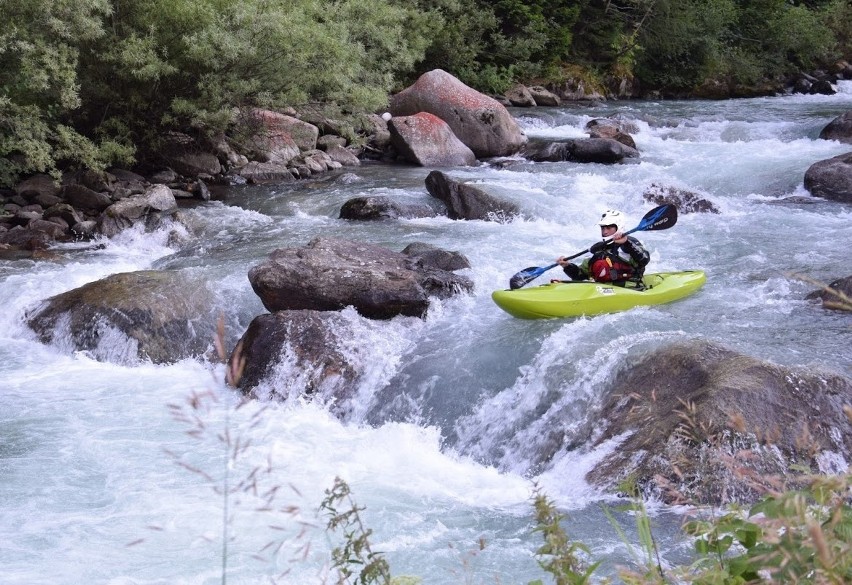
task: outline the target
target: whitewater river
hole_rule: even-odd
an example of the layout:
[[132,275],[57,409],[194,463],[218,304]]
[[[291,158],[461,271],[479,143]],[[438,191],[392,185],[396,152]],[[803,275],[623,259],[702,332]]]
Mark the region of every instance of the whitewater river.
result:
[[[342,203],[355,196],[386,195],[408,202],[431,202],[423,181],[430,169],[372,164],[296,184],[231,188],[220,200],[185,210],[194,231],[182,248],[169,247],[166,235],[129,232],[103,245],[62,246],[52,259],[0,262],[0,499],[0,581],[3,585],[204,584],[222,583],[224,482],[234,485],[257,468],[258,495],[279,488],[271,511],[249,489],[228,499],[227,583],[261,584],[281,575],[280,583],[307,584],[328,582],[329,549],[340,541],[325,532],[316,509],[337,475],[349,482],[376,551],[385,552],[393,575],[420,575],[426,584],[490,583],[521,584],[544,576],[533,558],[541,536],[532,532],[531,488],[537,482],[568,517],[565,528],[603,561],[602,576],[633,558],[604,511],[617,503],[583,483],[583,475],[603,454],[586,451],[580,439],[596,422],[588,413],[599,403],[615,373],[641,353],[675,340],[706,338],[766,361],[852,375],[852,320],[803,300],[813,286],[787,276],[796,271],[825,282],[851,274],[852,207],[810,198],[803,188],[803,173],[814,162],[850,151],[851,146],[816,138],[825,124],[852,107],[852,82],[842,82],[835,96],[800,96],[708,102],[612,102],[595,107],[512,110],[530,137],[580,137],[588,120],[617,113],[637,124],[638,163],[611,166],[545,162],[444,170],[451,176],[518,204],[525,219],[506,224],[440,218],[362,223],[336,219]],[[263,308],[249,285],[246,272],[275,248],[301,246],[317,235],[344,237],[398,249],[420,241],[465,254],[472,267],[463,272],[475,282],[475,292],[433,304],[427,319],[401,318],[376,323],[344,310],[355,334],[343,350],[363,375],[347,421],[336,420],[322,405],[306,403],[236,405],[237,398],[222,384],[223,369],[194,359],[170,365],[106,363],[61,347],[42,346],[24,324],[25,313],[46,298],[115,273],[153,268],[190,271],[207,279],[220,295],[229,331],[238,336]],[[689,189],[715,204],[720,214],[682,214],[674,229],[637,234],[652,254],[651,270],[702,269],[709,279],[697,295],[673,304],[592,318],[530,322],[510,318],[489,297],[520,269],[584,249],[600,236],[595,222],[604,208],[621,208],[634,226],[653,205],[641,197],[652,184]],[[654,527],[665,563],[683,562],[690,549],[679,534],[679,512],[654,505]],[[225,430],[248,446],[229,464],[218,435]],[[200,434],[180,419],[195,394]],[[283,368],[277,384],[286,389],[298,383],[299,372]],[[632,518],[616,511],[613,515],[630,538]],[[538,454],[555,445],[556,456],[542,461]]]

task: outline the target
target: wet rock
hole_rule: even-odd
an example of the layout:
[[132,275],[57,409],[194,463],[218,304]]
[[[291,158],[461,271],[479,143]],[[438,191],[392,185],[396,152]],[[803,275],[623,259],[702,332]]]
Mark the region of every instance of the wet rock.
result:
[[236,175],[250,183],[281,182],[291,182],[295,181],[294,174],[290,171],[285,164],[266,162],[250,162],[237,170]]
[[[824,308],[829,309],[852,311],[852,275],[832,281],[827,285],[828,291],[824,288],[813,291],[804,298],[810,300],[821,299]],[[840,295],[845,295],[845,299]]]
[[816,473],[845,473],[852,458],[852,435],[844,408],[852,402],[852,380],[834,373],[787,368],[751,358],[705,340],[672,344],[635,361],[618,375],[600,413],[603,420],[594,442],[597,447],[613,440],[617,444],[586,477],[592,484],[614,490],[620,481],[632,475],[640,488],[669,502],[687,501],[704,504],[746,503],[755,501],[772,481],[797,476],[796,466],[804,466]]
[[829,140],[835,140],[843,143],[852,144],[852,110],[850,110],[831,121],[819,134],[819,138]]
[[27,323],[43,343],[55,345],[69,352],[86,350],[97,360],[130,365],[146,359],[156,363],[167,363],[202,355],[209,347],[215,327],[215,301],[205,282],[182,273],[163,271],[141,271],[114,275],[47,299],[26,314]]
[[848,203],[852,202],[852,151],[832,158],[816,162],[808,168],[804,176],[804,186],[812,195],[830,200]]
[[[594,119],[586,124],[586,130],[588,131],[590,138],[605,138],[615,140],[631,148],[636,149],[635,141],[626,128],[625,124],[616,120],[606,119]],[[635,124],[630,125],[635,127]]]
[[350,220],[367,220],[434,217],[438,214],[429,206],[425,204],[407,204],[396,201],[387,196],[367,196],[350,199],[341,207],[339,218]]
[[245,359],[245,365],[236,386],[245,394],[257,398],[284,401],[307,396],[319,397],[329,404],[333,413],[343,419],[347,409],[347,400],[354,396],[359,375],[356,365],[350,364],[350,358],[340,350],[341,342],[350,331],[349,323],[340,313],[305,310],[290,310],[261,315],[254,319],[232,353],[231,360]]
[[428,192],[434,197],[444,202],[448,211],[448,216],[452,219],[480,220],[487,221],[508,222],[520,214],[518,207],[512,203],[501,200],[474,186],[464,184],[451,179],[441,171],[431,171],[425,181]]
[[523,157],[535,162],[550,162],[569,161],[581,163],[596,163],[611,164],[621,162],[625,159],[639,157],[639,152],[635,149],[610,138],[581,138],[555,141],[536,139],[530,140],[521,153]]
[[10,229],[4,231],[0,231],[0,245],[14,249],[31,251],[47,249],[52,241],[49,235],[44,232],[30,230],[22,226],[15,226]]
[[113,204],[98,217],[98,231],[106,237],[113,237],[125,229],[133,225],[138,221],[146,219],[151,213],[169,211],[176,209],[177,203],[172,190],[167,186],[160,184],[155,184],[145,194],[132,196],[121,200]]
[[642,195],[644,199],[656,205],[673,204],[681,214],[696,213],[713,213],[718,214],[720,210],[711,202],[701,197],[697,194],[686,190],[670,186],[663,186],[655,184],[651,184]]
[[427,313],[430,297],[447,298],[461,292],[472,290],[473,284],[469,279],[446,271],[421,267],[403,254],[375,245],[339,239],[318,237],[302,248],[278,249],[271,253],[268,260],[250,270],[248,276],[253,289],[269,312],[304,309],[326,311],[336,311],[352,305],[362,316],[375,319],[388,319],[398,315],[422,317]]
[[401,252],[416,261],[422,266],[448,271],[455,271],[472,267],[467,257],[456,251],[447,251],[427,243],[419,242],[414,242],[405,247]]

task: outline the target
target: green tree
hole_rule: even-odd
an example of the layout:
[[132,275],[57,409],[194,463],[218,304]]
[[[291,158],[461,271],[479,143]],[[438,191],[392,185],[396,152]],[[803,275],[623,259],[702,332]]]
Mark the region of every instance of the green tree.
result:
[[[425,53],[425,22],[417,11],[383,0],[342,0],[334,3],[315,0],[143,0],[119,0],[110,18],[108,33],[93,44],[82,72],[87,106],[77,121],[95,132],[124,130],[133,142],[155,146],[163,130],[190,126],[218,132],[229,124],[234,107],[299,105],[314,102],[342,103],[354,108],[374,109],[382,104],[400,71],[406,71]],[[413,26],[416,34],[405,34]]]
[[22,173],[55,171],[58,164],[76,164],[97,168],[114,159],[126,159],[132,151],[109,141],[98,144],[78,132],[68,124],[68,114],[81,106],[80,82],[77,73],[81,45],[103,36],[102,20],[112,9],[106,0],[0,0],[0,53],[3,63],[0,73],[0,185],[9,185]]
[[652,15],[638,35],[639,52],[636,73],[644,83],[654,87],[681,90],[691,89],[705,79],[721,74],[725,68],[727,47],[725,40],[737,17],[737,9],[732,0],[657,0],[654,4]]

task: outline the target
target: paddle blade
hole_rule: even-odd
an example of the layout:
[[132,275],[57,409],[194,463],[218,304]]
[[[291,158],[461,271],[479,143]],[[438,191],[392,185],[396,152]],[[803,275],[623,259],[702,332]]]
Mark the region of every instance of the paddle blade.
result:
[[672,204],[664,204],[653,209],[645,215],[639,225],[628,233],[635,231],[646,231],[663,230],[672,227],[676,224],[678,215],[676,206]]
[[514,290],[524,286],[548,270],[556,266],[556,264],[552,264],[545,267],[529,267],[519,272],[512,276],[509,282],[510,289]]

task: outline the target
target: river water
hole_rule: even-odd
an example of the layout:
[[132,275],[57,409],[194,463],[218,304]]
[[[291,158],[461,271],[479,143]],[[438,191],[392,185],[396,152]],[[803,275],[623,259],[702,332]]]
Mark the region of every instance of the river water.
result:
[[[325,532],[317,508],[337,475],[348,481],[375,550],[384,552],[394,575],[418,575],[428,584],[487,583],[519,584],[544,577],[533,556],[541,535],[532,532],[531,488],[537,483],[568,517],[564,527],[604,562],[601,575],[632,559],[631,551],[606,516],[613,500],[585,484],[582,477],[605,453],[588,451],[582,444],[611,378],[639,354],[671,341],[701,337],[778,364],[852,375],[851,317],[827,312],[802,299],[814,286],[788,276],[800,272],[824,282],[848,275],[852,222],[851,206],[809,198],[802,185],[804,172],[814,162],[848,152],[851,146],[816,138],[826,123],[852,107],[852,82],[841,82],[838,94],[716,101],[612,102],[593,107],[512,110],[530,137],[583,137],[586,121],[614,114],[635,122],[641,159],[635,164],[516,163],[505,168],[484,165],[444,172],[519,205],[525,218],[508,224],[440,218],[360,223],[336,219],[342,203],[355,196],[384,194],[408,202],[433,203],[423,184],[429,169],[371,164],[298,184],[230,188],[219,200],[184,210],[192,226],[188,247],[170,248],[167,234],[128,232],[102,245],[62,245],[53,259],[4,261],[0,265],[0,293],[7,307],[0,315],[0,584],[194,584],[231,583],[328,583],[329,549],[340,541]],[[427,318],[370,322],[349,309],[343,312],[354,333],[342,349],[363,376],[347,420],[338,421],[319,403],[243,404],[222,384],[223,368],[193,359],[169,365],[106,363],[61,347],[41,346],[23,323],[25,314],[41,300],[114,273],[154,268],[190,271],[203,276],[217,290],[232,338],[264,311],[245,274],[275,248],[301,246],[317,235],[342,237],[401,249],[411,242],[425,242],[467,255],[476,292],[433,304]],[[682,214],[674,229],[637,234],[652,254],[651,270],[704,269],[709,279],[700,293],[677,303],[591,318],[531,322],[513,319],[491,303],[490,291],[505,287],[515,271],[584,249],[600,237],[596,222],[603,208],[620,208],[635,225],[652,206],[641,195],[652,184],[689,189],[715,204],[720,214]],[[652,503],[654,528],[666,564],[686,559],[688,546],[679,534],[680,513]],[[255,470],[258,486],[223,499],[222,485],[235,485]],[[218,436],[226,431],[246,447],[230,461]],[[284,366],[276,385],[297,387],[300,373]],[[615,510],[611,513],[630,539],[632,519]],[[260,496],[270,489],[279,496],[270,510]],[[179,419],[179,414],[197,415],[196,424]]]

